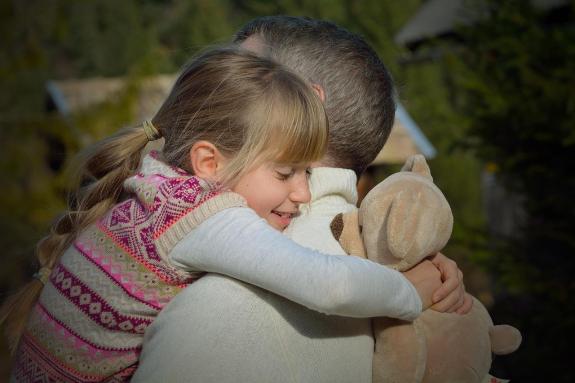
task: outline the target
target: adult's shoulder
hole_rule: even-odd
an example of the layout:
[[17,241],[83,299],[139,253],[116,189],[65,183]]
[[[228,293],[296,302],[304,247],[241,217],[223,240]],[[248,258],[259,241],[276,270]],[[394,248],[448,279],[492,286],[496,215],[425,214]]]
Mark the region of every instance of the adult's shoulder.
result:
[[[237,357],[249,353],[255,353],[259,350],[274,350],[277,346],[277,340],[273,338],[273,320],[269,319],[273,314],[274,307],[263,303],[273,294],[231,278],[215,274],[208,274],[183,290],[166,306],[146,332],[143,349],[141,354],[139,367],[132,382],[154,382],[158,381],[187,382],[192,375],[195,381],[217,381],[226,382],[245,381],[252,381],[254,372],[247,369],[243,362],[246,359]],[[265,355],[268,365],[283,366],[280,358],[273,354]],[[266,375],[270,376],[283,371],[265,371]],[[269,335],[262,337],[262,333]]]

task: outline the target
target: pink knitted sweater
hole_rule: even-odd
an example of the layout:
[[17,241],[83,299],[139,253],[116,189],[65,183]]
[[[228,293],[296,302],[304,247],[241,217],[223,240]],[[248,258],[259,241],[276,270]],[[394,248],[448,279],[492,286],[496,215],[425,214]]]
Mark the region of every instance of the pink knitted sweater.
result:
[[200,277],[201,273],[189,273],[175,267],[170,261],[170,252],[183,237],[210,216],[228,207],[245,206],[243,198],[235,193],[217,191],[204,181],[181,170],[167,166],[159,160],[157,154],[153,153],[145,157],[140,173],[126,180],[124,187],[130,198],[114,206],[105,216],[82,232],[60,259],[33,310],[18,350],[11,379],[20,382],[73,382],[128,381],[136,368],[144,333],[162,308],[186,285]]

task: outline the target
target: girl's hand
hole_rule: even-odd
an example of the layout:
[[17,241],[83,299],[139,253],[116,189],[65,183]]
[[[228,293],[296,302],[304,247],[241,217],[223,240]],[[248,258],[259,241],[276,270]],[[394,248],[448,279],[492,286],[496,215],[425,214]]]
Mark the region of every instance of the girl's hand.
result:
[[422,302],[422,311],[432,306],[434,302],[432,299],[433,294],[440,289],[442,285],[441,274],[438,267],[437,267],[429,260],[424,260],[412,268],[402,273],[413,284],[417,291]]
[[463,274],[455,262],[439,252],[429,259],[437,268],[441,274],[442,286],[433,293],[433,304],[431,308],[435,311],[462,314],[466,314],[471,310],[473,302],[471,296],[465,292],[465,287],[463,281]]

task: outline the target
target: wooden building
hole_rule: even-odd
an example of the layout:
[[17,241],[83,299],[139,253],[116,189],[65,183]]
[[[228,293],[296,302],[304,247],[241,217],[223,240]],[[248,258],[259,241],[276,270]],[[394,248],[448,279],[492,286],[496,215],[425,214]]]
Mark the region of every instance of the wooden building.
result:
[[[47,83],[46,88],[48,99],[48,108],[57,112],[64,118],[68,119],[72,129],[79,130],[76,126],[72,116],[106,101],[112,100],[128,86],[126,80],[121,78],[95,78],[79,80],[53,81]],[[396,164],[402,164],[408,156],[417,153],[422,153],[428,158],[434,158],[436,151],[415,122],[409,115],[402,105],[398,103],[395,122],[387,143],[374,162],[373,165]],[[138,88],[138,93],[136,97],[132,123],[136,124],[153,116],[167,95],[176,77],[175,75],[159,75],[142,81]]]

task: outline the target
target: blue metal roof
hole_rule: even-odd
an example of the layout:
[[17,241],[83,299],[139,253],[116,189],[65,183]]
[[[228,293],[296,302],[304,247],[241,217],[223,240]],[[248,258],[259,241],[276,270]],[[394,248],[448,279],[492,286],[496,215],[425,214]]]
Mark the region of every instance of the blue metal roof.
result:
[[437,152],[433,145],[431,143],[426,137],[415,122],[407,112],[401,103],[397,102],[396,114],[395,115],[396,117],[401,123],[405,128],[413,140],[417,147],[425,157],[429,159],[434,158]]
[[63,94],[60,89],[56,84],[56,83],[52,81],[48,81],[46,84],[46,89],[52,100],[57,109],[62,116],[67,117],[70,115],[70,109]]

